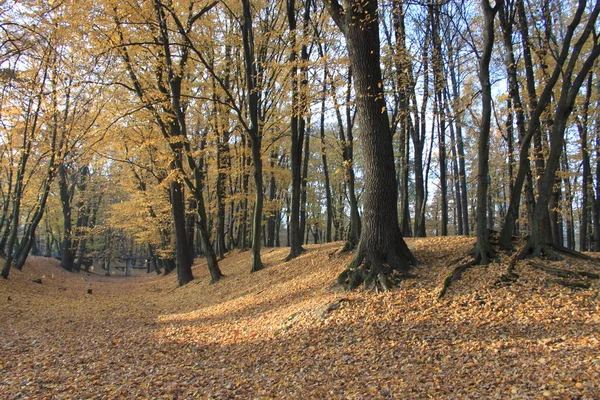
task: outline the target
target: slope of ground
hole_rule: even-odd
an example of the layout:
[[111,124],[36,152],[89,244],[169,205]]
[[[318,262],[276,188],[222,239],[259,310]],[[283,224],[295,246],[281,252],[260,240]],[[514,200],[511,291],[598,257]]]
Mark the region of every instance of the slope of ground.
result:
[[[390,293],[344,292],[334,286],[335,277],[351,259],[351,254],[337,255],[340,243],[312,246],[298,259],[284,264],[288,249],[264,249],[265,270],[250,275],[250,253],[232,252],[220,265],[227,278],[212,286],[202,263],[194,267],[196,281],[177,289],[175,276],[107,277],[62,271],[54,260],[32,257],[22,272],[13,270],[8,281],[0,279],[0,399],[118,399],[122,398],[309,399],[437,398],[592,399],[600,399],[600,289],[597,280],[586,291],[557,286],[545,273],[529,268],[527,262],[517,264],[516,272],[521,277],[513,284],[497,284],[506,267],[501,264],[472,268],[453,284],[440,302],[436,296],[455,259],[473,246],[473,239],[457,237],[407,240],[421,263],[413,272],[417,276]],[[570,259],[549,266],[598,272],[598,266]]]

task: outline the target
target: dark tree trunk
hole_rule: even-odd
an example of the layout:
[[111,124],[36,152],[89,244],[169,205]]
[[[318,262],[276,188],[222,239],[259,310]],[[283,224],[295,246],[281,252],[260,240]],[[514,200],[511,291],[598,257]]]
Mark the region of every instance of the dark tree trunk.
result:
[[496,2],[495,6],[491,7],[489,0],[482,0],[482,6],[485,19],[483,39],[483,48],[479,66],[479,78],[482,89],[482,116],[481,129],[478,141],[478,159],[477,192],[476,228],[477,234],[476,260],[483,264],[487,264],[492,254],[492,250],[487,223],[487,216],[489,163],[489,142],[491,123],[491,105],[492,99],[489,69],[494,41],[494,22],[495,16],[500,7],[503,7],[502,0]]
[[462,199],[460,192],[460,177],[458,163],[458,158],[456,148],[455,132],[453,124],[450,124],[449,128],[450,132],[451,147],[452,157],[452,166],[454,189],[456,205],[457,235],[464,235],[464,230],[465,222],[463,218],[463,214]]
[[446,116],[443,96],[445,84],[444,70],[442,48],[442,44],[439,31],[441,6],[438,2],[429,2],[428,5],[430,15],[433,51],[432,58],[432,66],[434,77],[434,115],[438,120],[438,149],[440,181],[441,223],[441,236],[448,236],[448,202],[446,147]]
[[59,168],[59,179],[58,179],[60,199],[62,204],[63,224],[63,239],[61,249],[62,253],[61,258],[61,267],[68,271],[72,271],[74,260],[72,245],[73,234],[72,236],[72,209],[71,205],[72,195],[74,188],[73,184],[68,182],[66,166],[62,165]]
[[[503,35],[503,41],[506,51],[506,67],[508,79],[508,89],[509,101],[515,115],[519,139],[519,143],[521,143],[526,133],[525,118],[516,71],[517,63],[514,55],[513,38],[513,26],[515,22],[516,13],[514,0],[506,1],[506,6],[499,9],[499,20]],[[520,194],[515,199],[516,203],[509,202],[509,206],[505,215],[505,226],[510,224],[510,229],[503,229],[503,234],[500,239],[500,247],[508,251],[512,246],[512,238],[519,215],[520,201]],[[514,151],[512,129],[512,118],[507,123],[507,135],[509,139],[510,197],[512,199],[512,195],[515,190],[513,165],[514,163]],[[521,161],[528,172],[529,170],[529,158]]]
[[251,272],[256,272],[264,268],[260,255],[261,241],[261,230],[263,206],[263,188],[262,165],[261,144],[262,138],[259,131],[258,109],[259,105],[258,89],[256,84],[257,74],[257,70],[254,55],[254,47],[252,23],[251,8],[249,0],[242,0],[243,12],[242,34],[243,38],[243,50],[245,66],[246,83],[248,92],[248,109],[250,117],[250,123],[247,130],[247,134],[250,140],[251,153],[254,170],[255,195],[255,199],[252,232],[252,263]]
[[569,164],[565,145],[562,156],[562,169],[565,173],[562,180],[563,186],[564,188],[562,201],[564,205],[563,219],[564,229],[566,236],[564,237],[565,245],[568,249],[575,250],[574,218],[573,207],[573,197],[571,181],[569,177],[570,172],[569,169]]
[[[307,232],[307,194],[308,172],[308,164],[310,157],[310,129],[307,129],[305,134],[304,149],[304,154],[302,172],[301,192],[300,213],[300,232],[304,235],[305,232]],[[308,244],[308,239],[304,243]]]
[[338,124],[338,133],[342,148],[342,152],[346,194],[348,198],[350,206],[350,225],[347,237],[346,249],[350,249],[354,248],[360,239],[361,229],[361,220],[358,209],[358,201],[356,196],[355,187],[354,154],[354,147],[353,126],[354,122],[353,109],[350,101],[353,78],[352,67],[350,65],[348,71],[345,112],[346,120],[346,130],[344,130],[344,124],[341,112],[338,105],[334,89],[334,84],[332,79],[332,94],[334,98],[335,106],[335,111]]
[[290,221],[289,229],[290,231],[290,252],[287,258],[289,260],[294,258],[301,254],[302,250],[302,233],[300,230],[300,212],[302,153],[304,136],[304,132],[299,129],[299,121],[302,117],[300,114],[299,83],[296,46],[297,26],[295,4],[295,0],[286,0],[286,7],[288,22],[290,33],[290,42],[291,52],[290,56],[292,87],[292,112],[290,124],[291,138],[291,150],[290,154],[291,166],[291,198]]
[[193,263],[192,252],[189,247],[189,243],[187,239],[186,229],[185,206],[185,201],[182,184],[174,179],[170,184],[170,191],[172,215],[174,227],[176,247],[177,268],[178,282],[179,286],[183,286],[194,279],[191,268]]
[[[275,243],[276,217],[276,210],[273,210],[268,217],[267,222],[267,247],[274,247]],[[271,174],[269,185],[269,201],[272,203],[276,201],[277,189],[275,176],[273,171]],[[271,170],[275,169],[275,161],[277,157],[276,153],[272,153],[270,162]]]
[[582,168],[582,190],[581,217],[579,251],[587,251],[591,248],[590,244],[589,229],[588,223],[590,219],[590,204],[593,204],[592,191],[592,182],[590,158],[588,143],[589,117],[589,108],[593,86],[592,85],[592,73],[590,73],[587,80],[585,101],[583,105],[581,119],[576,120],[580,138],[581,146]]
[[340,276],[339,280],[349,288],[357,287],[364,282],[367,287],[376,287],[386,290],[393,284],[396,273],[403,275],[416,260],[408,248],[400,232],[397,208],[398,192],[394,165],[393,142],[385,102],[380,65],[380,53],[377,5],[377,0],[347,2],[344,10],[336,0],[329,0],[325,2],[332,17],[345,36],[350,60],[355,75],[354,86],[356,94],[358,123],[361,127],[360,139],[364,151],[365,183],[363,225],[361,236],[354,259],[348,267]]
[[2,210],[2,215],[0,221],[0,255],[6,255],[5,248],[10,230],[12,218],[12,214],[9,210],[11,203],[12,192],[13,186],[13,169],[9,167],[8,173],[8,177],[4,184],[6,185],[7,189],[5,196],[4,195],[2,199],[3,203]]
[[409,195],[409,169],[410,147],[409,130],[411,125],[409,100],[411,83],[411,76],[410,71],[412,67],[410,59],[410,55],[406,47],[406,39],[405,16],[404,0],[394,0],[392,3],[393,7],[392,16],[395,40],[395,46],[391,41],[391,34],[388,38],[390,47],[395,47],[395,65],[396,73],[395,90],[397,114],[397,129],[399,137],[398,141],[399,147],[398,151],[399,167],[400,215],[401,231],[403,236],[412,236],[410,218]]
[[458,78],[460,74],[459,64],[456,59],[456,52],[453,47],[455,44],[451,42],[452,38],[448,37],[448,57],[449,61],[448,66],[450,79],[452,87],[452,98],[457,107],[454,111],[454,123],[455,131],[450,133],[455,135],[453,149],[454,163],[458,167],[454,166],[457,183],[456,186],[457,199],[458,214],[462,222],[460,234],[466,235],[470,235],[468,208],[468,199],[466,173],[464,145],[462,131],[462,115],[464,111],[458,108],[461,96]]
[[[302,226],[302,179],[302,157],[306,126],[305,115],[307,108],[307,101],[305,91],[307,83],[306,68],[303,64],[298,72],[298,55],[296,50],[297,34],[297,16],[295,8],[295,0],[286,0],[286,6],[287,16],[290,33],[290,42],[291,52],[290,56],[292,87],[292,114],[290,123],[291,137],[291,154],[292,195],[290,215],[290,253],[286,259],[289,260],[296,257],[303,252],[302,245],[305,226]],[[307,0],[305,4],[304,17],[304,30],[306,34],[309,17],[311,1]],[[306,45],[302,45],[300,58],[302,63],[308,61],[308,53]]]
[[[323,81],[323,90],[321,102],[320,127],[321,151],[324,179],[324,183],[326,195],[326,210],[327,214],[326,231],[326,242],[332,242],[332,230],[334,215],[333,202],[327,157],[327,146],[325,132],[325,109],[326,103],[327,81],[327,71],[325,71]],[[320,56],[323,56],[322,51]]]
[[[411,130],[414,150],[415,196],[415,214],[414,231],[416,237],[426,237],[425,212],[427,196],[425,184],[426,180],[424,172],[424,160],[423,155],[425,146],[427,123],[427,111],[429,96],[429,57],[428,50],[430,43],[431,37],[429,28],[427,28],[424,40],[424,45],[422,51],[422,68],[425,72],[423,78],[423,92],[421,95],[421,106],[418,112],[417,107],[415,85],[412,84],[413,91],[412,98],[414,112],[415,118],[415,123]],[[427,27],[432,25],[428,22]]]

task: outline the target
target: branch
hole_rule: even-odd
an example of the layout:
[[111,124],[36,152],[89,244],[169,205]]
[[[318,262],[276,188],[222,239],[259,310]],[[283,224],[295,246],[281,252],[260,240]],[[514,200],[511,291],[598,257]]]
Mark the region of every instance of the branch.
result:
[[344,18],[345,12],[343,8],[339,3],[338,0],[325,0],[324,2],[327,9],[330,15],[338,27],[342,32],[345,36],[347,29],[347,25]]

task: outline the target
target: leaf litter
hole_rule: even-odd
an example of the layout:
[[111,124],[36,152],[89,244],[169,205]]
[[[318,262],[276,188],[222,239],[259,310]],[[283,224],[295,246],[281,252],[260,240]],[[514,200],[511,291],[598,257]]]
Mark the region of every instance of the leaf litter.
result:
[[[22,271],[12,271],[10,279],[0,281],[0,399],[117,399],[121,398],[154,399],[309,399],[373,399],[378,398],[429,399],[600,399],[600,321],[598,280],[585,291],[554,284],[546,274],[527,265],[527,260],[516,264],[517,281],[498,285],[507,261],[501,257],[492,265],[469,268],[439,302],[436,295],[454,260],[474,246],[472,237],[406,239],[421,264],[413,270],[417,278],[406,280],[393,292],[344,292],[333,283],[353,255],[337,253],[342,244],[306,245],[307,251],[294,261],[283,262],[289,249],[263,249],[264,270],[251,274],[248,252],[231,252],[220,265],[226,277],[213,286],[201,260],[194,268],[195,281],[178,289],[175,276],[106,277],[82,272],[74,274],[61,270],[56,260],[32,256]],[[566,257],[566,261],[548,263],[551,267],[599,272],[595,264]]]

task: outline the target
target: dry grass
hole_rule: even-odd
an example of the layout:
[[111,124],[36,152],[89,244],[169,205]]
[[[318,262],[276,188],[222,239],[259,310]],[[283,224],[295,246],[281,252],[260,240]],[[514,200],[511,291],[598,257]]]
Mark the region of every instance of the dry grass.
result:
[[[405,281],[399,289],[387,293],[343,292],[334,286],[335,278],[350,260],[352,254],[334,255],[341,243],[306,247],[308,251],[296,260],[284,264],[288,249],[265,249],[262,257],[267,269],[250,275],[250,253],[234,251],[220,265],[227,278],[212,286],[203,264],[195,266],[196,281],[177,289],[175,276],[110,277],[62,272],[56,261],[32,257],[22,272],[12,271],[9,281],[0,279],[0,399],[123,398],[217,398],[221,399],[320,398],[368,399],[377,398],[425,398],[448,399],[517,398],[600,399],[600,341],[599,282],[593,281],[589,290],[573,290],[551,283],[546,275],[519,262],[516,269],[521,278],[511,286],[495,284],[505,271],[505,259],[486,267],[474,267],[452,285],[442,301],[437,301],[437,293],[454,260],[473,246],[471,238],[456,237],[407,240],[421,263],[414,271],[418,278]],[[553,266],[599,272],[596,266],[569,259]],[[42,285],[31,281],[41,277]]]

